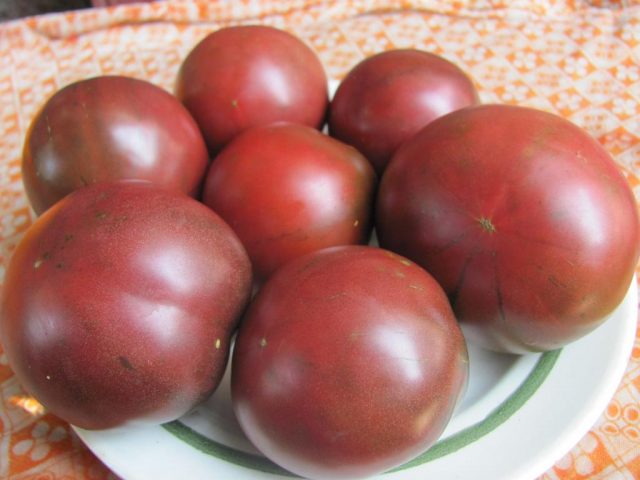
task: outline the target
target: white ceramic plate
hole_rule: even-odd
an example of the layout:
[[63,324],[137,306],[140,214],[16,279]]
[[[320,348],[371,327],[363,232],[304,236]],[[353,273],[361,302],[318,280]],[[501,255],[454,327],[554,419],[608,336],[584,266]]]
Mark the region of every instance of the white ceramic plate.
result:
[[[470,383],[464,399],[439,442],[426,452],[412,461],[379,477],[386,480],[434,478],[439,480],[456,479],[530,480],[541,474],[578,442],[605,409],[623,375],[635,339],[638,298],[635,277],[623,302],[605,323],[589,335],[559,351],[521,356],[502,355],[470,347]],[[75,430],[95,454],[118,475],[127,480],[228,479],[284,478],[292,476],[261,456],[245,438],[234,418],[230,402],[228,370],[221,385],[210,400],[179,420],[163,426],[92,431]]]

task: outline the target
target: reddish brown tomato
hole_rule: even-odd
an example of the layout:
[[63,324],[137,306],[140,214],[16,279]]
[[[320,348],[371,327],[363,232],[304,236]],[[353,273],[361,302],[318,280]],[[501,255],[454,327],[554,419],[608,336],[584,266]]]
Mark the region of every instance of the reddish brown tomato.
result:
[[250,264],[242,245],[228,226],[205,206],[183,194],[158,188],[147,182],[124,182],[96,184],[76,191],[52,207],[31,226],[16,249],[8,268],[0,306],[0,336],[11,367],[24,387],[56,415],[82,428],[99,429],[130,423],[154,424],[169,421],[181,416],[211,393],[221,379],[228,356],[230,336],[247,300],[251,283]]
[[25,188],[33,208],[38,215],[70,192],[91,183],[124,179],[137,179],[146,180],[196,196],[208,163],[208,153],[200,131],[189,113],[175,97],[153,84],[132,78],[117,76],[103,76],[76,82],[60,90],[49,99],[32,122],[26,138],[23,155],[22,171]]
[[421,268],[403,257],[381,249],[363,246],[345,246],[322,250],[293,261],[277,271],[258,293],[241,325],[233,354],[231,382],[233,407],[243,431],[262,453],[277,464],[301,476],[326,480],[332,478],[359,478],[379,473],[409,460],[432,445],[444,429],[465,387],[468,373],[468,360],[466,346],[445,294],[433,278]]
[[331,135],[356,147],[371,161],[378,173],[382,172],[399,146],[432,120],[454,110],[478,103],[478,95],[470,78],[457,66],[441,57],[423,51],[406,49],[387,51],[365,59],[353,68],[339,86],[331,104],[329,126]]
[[199,124],[211,152],[217,152],[237,134],[249,127],[268,124],[277,121],[288,121],[318,127],[323,124],[328,103],[327,79],[322,65],[315,53],[298,38],[284,31],[272,27],[254,25],[223,28],[207,36],[188,55],[181,66],[176,83],[176,95],[185,105]]
[[555,115],[523,107],[489,105],[459,110],[431,123],[399,150],[382,179],[378,200],[376,228],[381,244],[416,261],[434,275],[449,294],[458,319],[467,324],[470,338],[494,349],[515,352],[538,351],[558,348],[596,328],[621,301],[631,281],[638,258],[640,231],[636,206],[628,184],[607,152],[582,129]]
[[367,242],[371,230],[373,197],[376,184],[376,175],[364,157],[354,149],[308,126],[281,123],[249,129],[235,138],[214,160],[207,175],[202,200],[229,223],[244,244],[252,261],[256,280],[262,281],[281,265],[292,259],[315,250],[332,246]]

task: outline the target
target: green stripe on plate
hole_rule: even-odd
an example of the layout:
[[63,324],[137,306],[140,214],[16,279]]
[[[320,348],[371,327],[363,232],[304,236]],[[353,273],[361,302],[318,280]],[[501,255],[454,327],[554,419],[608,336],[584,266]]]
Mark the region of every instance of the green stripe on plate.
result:
[[[422,454],[390,471],[394,472],[418,466],[457,451],[483,437],[505,422],[524,405],[543,383],[552,369],[560,355],[561,349],[542,354],[534,368],[519,387],[483,420],[460,431],[438,442]],[[280,467],[264,457],[244,452],[225,445],[204,436],[181,422],[177,420],[172,422],[162,425],[167,431],[196,449],[204,453],[234,464],[259,471],[291,477],[297,476]]]

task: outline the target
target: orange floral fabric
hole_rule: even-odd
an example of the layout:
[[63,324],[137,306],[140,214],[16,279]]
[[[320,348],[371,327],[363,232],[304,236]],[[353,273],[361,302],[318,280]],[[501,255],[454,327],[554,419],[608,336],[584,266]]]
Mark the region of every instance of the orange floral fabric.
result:
[[[640,200],[640,0],[456,0],[358,0],[218,1],[194,0],[147,3],[42,16],[0,24],[0,286],[10,254],[33,217],[22,189],[20,174],[21,149],[26,129],[41,104],[56,90],[73,81],[101,74],[122,74],[146,79],[171,91],[179,64],[194,45],[207,34],[222,26],[241,23],[262,23],[292,31],[316,50],[331,77],[341,78],[362,58],[389,48],[412,47],[434,52],[458,64],[474,78],[483,101],[527,105],[557,113],[585,128],[603,144],[619,163],[636,195]],[[28,398],[7,365],[6,357],[0,354],[0,478],[45,480],[115,478],[81,443],[65,423],[42,410]],[[640,331],[624,378],[608,408],[581,441],[542,476],[542,480],[640,478]]]

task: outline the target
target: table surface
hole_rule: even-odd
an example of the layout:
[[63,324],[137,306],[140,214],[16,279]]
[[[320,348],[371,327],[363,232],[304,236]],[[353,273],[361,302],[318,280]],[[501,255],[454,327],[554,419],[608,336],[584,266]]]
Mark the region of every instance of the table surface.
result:
[[[394,2],[381,0],[318,1],[314,0],[246,2],[191,0],[130,5],[24,18],[0,24],[0,285],[12,250],[33,219],[21,186],[20,165],[22,143],[27,127],[41,104],[57,89],[76,80],[101,74],[124,74],[148,80],[171,91],[179,64],[198,40],[219,27],[240,22],[264,23],[292,31],[316,50],[331,77],[342,78],[353,65],[369,55],[392,48],[412,47],[434,52],[458,64],[473,77],[483,101],[526,105],[558,113],[586,129],[613,155],[640,200],[640,1],[519,0],[513,1],[463,0],[455,2],[432,0]],[[0,479],[92,479],[115,478],[83,445],[66,423],[44,410],[25,393],[11,371],[4,355],[0,355]],[[585,437],[540,478],[544,480],[569,479],[640,479],[640,340],[638,336],[623,380],[609,406]]]

